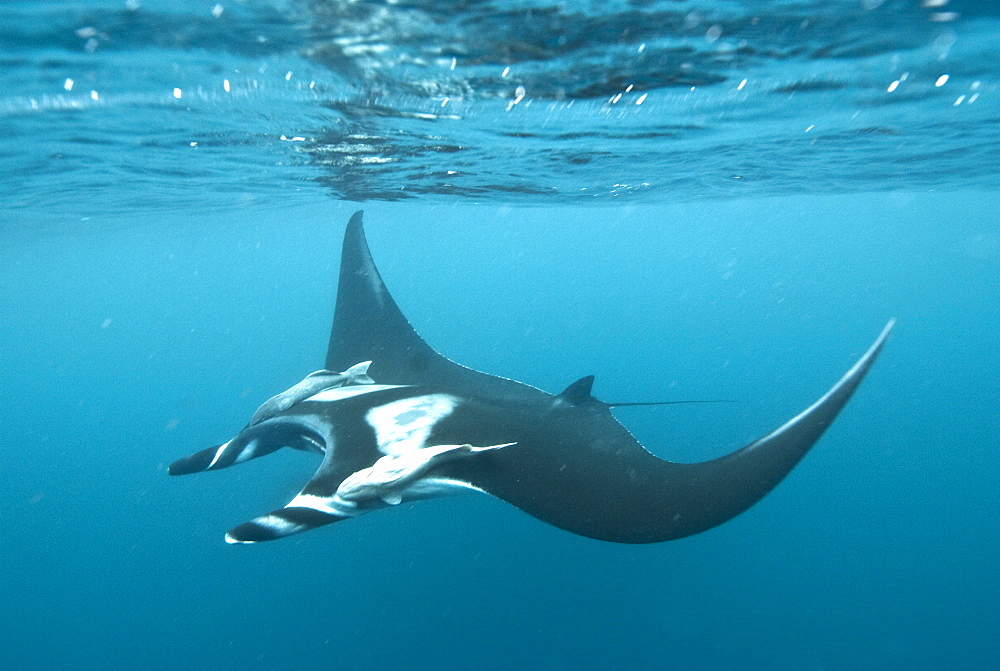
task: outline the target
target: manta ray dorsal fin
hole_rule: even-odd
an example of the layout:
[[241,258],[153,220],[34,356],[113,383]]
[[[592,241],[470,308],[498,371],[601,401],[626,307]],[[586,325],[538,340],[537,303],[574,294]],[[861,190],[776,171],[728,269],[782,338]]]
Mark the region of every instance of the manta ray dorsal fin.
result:
[[556,397],[560,400],[574,405],[578,405],[595,400],[591,394],[593,385],[595,378],[592,374],[578,380],[569,385]]
[[460,365],[444,357],[427,344],[406,319],[386,287],[370,253],[363,226],[363,211],[357,211],[348,222],[343,244],[335,313],[325,365],[328,370],[344,370],[360,361],[371,361],[371,376],[381,384],[417,385],[424,384],[446,385],[457,393],[487,394],[495,397],[543,399],[551,396],[529,385],[479,372]]

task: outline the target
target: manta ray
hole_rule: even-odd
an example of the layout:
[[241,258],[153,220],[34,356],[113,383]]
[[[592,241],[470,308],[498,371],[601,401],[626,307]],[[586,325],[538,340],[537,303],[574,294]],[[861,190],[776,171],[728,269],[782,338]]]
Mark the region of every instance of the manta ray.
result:
[[347,225],[343,243],[335,312],[324,368],[265,402],[242,431],[229,441],[175,461],[168,469],[171,476],[218,470],[289,447],[319,454],[323,460],[314,475],[286,506],[233,528],[224,537],[232,544],[274,540],[408,501],[473,490],[495,497],[550,525],[587,537],[619,543],[652,543],[677,539],[711,529],[742,513],[772,490],[808,452],[846,404],[882,350],[895,321],[891,319],[868,350],[819,400],[769,434],[730,454],[699,463],[675,463],[658,458],[641,445],[611,413],[614,406],[592,396],[593,376],[583,377],[554,395],[520,382],[467,368],[440,355],[419,336],[391,297],[372,258],[363,228],[363,212],[356,212]]

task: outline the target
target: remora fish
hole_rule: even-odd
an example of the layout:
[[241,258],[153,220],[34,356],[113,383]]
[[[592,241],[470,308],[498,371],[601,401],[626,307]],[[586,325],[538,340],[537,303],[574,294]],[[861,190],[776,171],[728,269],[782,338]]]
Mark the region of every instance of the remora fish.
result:
[[344,369],[353,362],[370,360],[375,384],[326,388],[305,398],[295,390],[291,406],[272,414],[270,409],[229,442],[176,461],[169,468],[171,475],[216,470],[287,446],[323,454],[321,466],[297,496],[284,507],[232,529],[225,538],[230,543],[250,543],[280,538],[401,502],[471,489],[499,498],[552,525],[588,537],[622,543],[649,543],[675,539],[708,530],[743,512],[770,492],[807,453],[851,397],[882,349],[895,322],[891,319],[868,350],[829,391],[800,414],[750,445],[720,458],[693,464],[674,463],[654,457],[611,415],[612,406],[591,396],[593,376],[584,377],[556,396],[522,383],[469,369],[444,358],[423,341],[396,306],[372,260],[359,211],[351,218],[345,234],[335,315],[326,358],[326,369]]
[[371,384],[375,382],[366,374],[372,361],[366,361],[354,365],[340,373],[324,370],[315,371],[298,383],[287,390],[270,398],[258,408],[249,422],[248,427],[269,419],[288,409],[293,405],[323,390],[353,384]]

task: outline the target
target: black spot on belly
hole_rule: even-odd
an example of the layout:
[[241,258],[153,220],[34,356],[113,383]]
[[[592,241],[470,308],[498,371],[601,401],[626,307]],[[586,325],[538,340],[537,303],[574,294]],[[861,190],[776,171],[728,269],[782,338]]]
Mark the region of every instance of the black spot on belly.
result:
[[425,412],[418,410],[411,410],[396,416],[397,424],[404,425],[417,420],[424,416]]

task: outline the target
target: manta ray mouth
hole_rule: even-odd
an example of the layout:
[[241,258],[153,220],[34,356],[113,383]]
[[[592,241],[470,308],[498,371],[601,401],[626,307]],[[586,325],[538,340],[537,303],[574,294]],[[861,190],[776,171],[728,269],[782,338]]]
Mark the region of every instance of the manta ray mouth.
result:
[[292,447],[306,451],[315,452],[322,454],[326,453],[327,447],[326,442],[322,436],[302,426],[301,432],[298,437],[298,441],[299,445],[292,445]]
[[[306,423],[284,419],[277,419],[263,422],[247,428],[231,441],[233,447],[246,453],[246,457],[254,457],[276,451],[282,447],[288,447],[298,450],[324,455],[328,447],[326,440],[320,431]],[[240,458],[237,463],[244,459]]]

